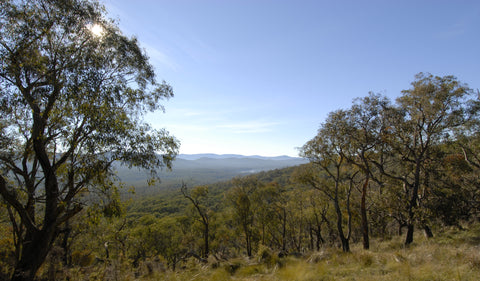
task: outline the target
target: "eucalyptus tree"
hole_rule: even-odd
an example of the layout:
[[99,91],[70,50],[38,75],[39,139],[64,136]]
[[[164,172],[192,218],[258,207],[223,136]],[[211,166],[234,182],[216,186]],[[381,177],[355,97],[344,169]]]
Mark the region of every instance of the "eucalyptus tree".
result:
[[387,98],[377,94],[370,93],[368,96],[355,100],[353,105],[347,112],[346,125],[348,129],[344,130],[345,148],[342,152],[347,160],[352,164],[359,169],[364,177],[364,181],[361,190],[361,197],[360,210],[363,241],[363,245],[364,249],[369,249],[369,236],[367,212],[366,202],[369,183],[372,178],[381,184],[379,177],[375,173],[375,167],[372,161],[381,157],[382,149],[384,145],[381,138],[382,131],[388,126],[386,117],[390,106],[390,102]]
[[[302,157],[309,159],[312,164],[309,172],[306,168],[305,174],[297,174],[297,178],[301,181],[310,185],[314,188],[320,190],[333,204],[337,217],[337,229],[341,242],[343,251],[348,252],[350,251],[349,241],[351,236],[352,228],[352,216],[350,199],[352,188],[352,181],[355,175],[347,162],[345,155],[345,150],[347,145],[345,135],[350,128],[348,126],[348,112],[344,110],[337,110],[329,114],[326,120],[321,126],[316,136],[302,147],[300,153]],[[342,207],[346,210],[347,218],[347,233],[344,232],[344,221]]]
[[[459,225],[459,221],[467,219],[480,213],[480,180],[479,176],[480,170],[480,91],[477,91],[467,105],[468,113],[468,121],[454,131],[454,141],[447,143],[444,147],[447,152],[444,158],[442,174],[436,177],[440,178],[443,189],[439,190],[434,199],[430,201],[430,205],[441,214],[441,218],[443,222],[449,225]],[[451,204],[453,200],[456,204]]]
[[277,183],[273,182],[260,187],[254,194],[253,199],[258,206],[258,213],[257,220],[260,231],[260,241],[262,245],[272,245],[276,237],[277,228],[281,225],[282,230],[278,231],[282,234],[282,249],[285,250],[286,234],[285,236],[286,228],[286,211],[285,211],[287,199],[285,195],[285,188]]
[[259,208],[255,201],[258,191],[263,185],[257,178],[251,176],[249,177],[232,179],[234,186],[227,194],[227,198],[233,209],[233,216],[236,221],[237,225],[243,233],[245,240],[245,245],[248,257],[252,257],[253,249],[256,240],[255,223],[257,219],[257,215]]
[[113,163],[117,161],[149,170],[154,177],[159,167],[169,167],[178,150],[178,142],[164,130],[155,130],[141,118],[146,112],[161,109],[160,101],[173,96],[172,88],[168,84],[158,82],[154,70],[136,39],[125,37],[113,21],[106,19],[104,8],[92,0],[68,0],[62,1],[40,0],[2,0],[0,4],[0,118],[0,193],[12,211],[11,222],[14,227],[18,255],[12,280],[32,280],[45,259],[61,225],[82,210],[82,199],[93,187],[108,189],[114,187]]
[[382,138],[390,148],[394,157],[399,160],[399,166],[387,168],[383,165],[375,165],[386,175],[399,182],[403,185],[407,226],[407,232],[405,243],[407,245],[413,242],[414,224],[419,221],[428,235],[432,235],[428,225],[420,216],[419,208],[422,201],[428,197],[429,190],[433,188],[429,181],[433,149],[440,144],[448,140],[453,131],[464,124],[467,119],[467,99],[472,93],[471,89],[461,83],[453,76],[446,76],[442,77],[419,73],[411,84],[412,88],[402,91],[402,95],[397,99],[395,113],[390,115],[389,127],[384,130]]
[[308,205],[307,214],[306,214],[308,226],[310,241],[310,249],[318,251],[320,250],[320,246],[326,242],[322,234],[322,229],[324,223],[330,230],[330,222],[327,216],[329,205],[325,200],[322,200],[321,196],[317,194],[320,191],[313,189],[303,195],[308,198],[306,201]]
[[209,201],[208,190],[208,186],[196,186],[189,193],[187,186],[184,182],[181,188],[181,192],[185,198],[189,200],[193,205],[199,216],[204,228],[203,230],[204,246],[203,257],[208,259],[209,251],[209,229],[211,216],[212,212],[211,207]]

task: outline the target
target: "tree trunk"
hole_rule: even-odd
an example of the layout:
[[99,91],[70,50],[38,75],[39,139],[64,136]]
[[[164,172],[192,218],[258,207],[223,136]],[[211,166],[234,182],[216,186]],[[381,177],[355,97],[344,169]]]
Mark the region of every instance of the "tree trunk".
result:
[[314,233],[313,228],[311,222],[309,225],[309,230],[310,246],[310,250],[313,251],[314,249],[314,244],[313,231]]
[[369,177],[368,172],[362,189],[361,204],[361,222],[362,226],[363,242],[363,248],[367,250],[369,249],[369,237],[368,224],[366,208],[366,197],[369,180]]
[[320,249],[320,245],[324,243],[326,241],[323,238],[321,234],[321,225],[318,225],[316,231],[317,240],[316,241],[316,248],[318,252]]
[[70,249],[68,241],[72,230],[69,223],[69,220],[67,220],[65,224],[64,234],[61,246],[64,251],[63,256],[63,262],[64,266],[69,266],[71,262],[70,253]]
[[246,241],[247,245],[246,244],[247,249],[247,253],[248,257],[251,257],[252,255],[252,249],[251,244],[250,237],[247,233],[246,237]]
[[410,201],[408,208],[408,216],[409,214],[407,225],[407,234],[405,242],[405,245],[409,245],[413,242],[414,222],[415,217],[414,212],[417,205],[418,193],[420,185],[420,159],[416,159],[416,165],[414,177],[414,181],[412,186],[412,191]]
[[57,177],[55,171],[50,162],[43,137],[43,133],[45,126],[45,120],[38,112],[34,112],[34,120],[32,136],[33,136],[33,147],[37,158],[42,168],[45,178],[45,206],[43,222],[43,227],[39,230],[32,226],[28,227],[22,245],[21,255],[20,259],[15,267],[11,281],[30,280],[34,280],[36,274],[38,270],[43,263],[57,235],[56,231],[57,225],[56,226],[59,215],[57,203],[59,194]]
[[337,229],[341,240],[342,248],[343,252],[349,252],[350,250],[349,245],[349,241],[345,236],[343,231],[342,222],[342,215],[337,198],[334,199],[336,199],[334,203],[336,212],[337,214]]
[[251,257],[252,255],[251,237],[251,231],[249,229],[248,225],[245,223],[244,222],[243,228],[244,228],[246,247],[248,257]]
[[407,246],[413,242],[413,239],[414,227],[413,223],[409,223],[408,225],[407,223],[407,233],[405,243]]
[[398,235],[401,236],[403,235],[403,233],[402,229],[407,226],[407,225],[403,223],[399,223],[398,231]]
[[263,222],[262,225],[262,245],[265,245],[265,222]]
[[428,238],[433,238],[433,234],[430,227],[429,226],[425,224],[423,227],[424,229],[425,236]]
[[284,207],[283,211],[283,215],[282,230],[282,251],[285,252],[286,250],[286,210]]
[[344,237],[341,237],[342,249],[343,252],[350,252],[349,241],[349,240]]
[[209,255],[209,227],[208,223],[205,224],[204,239],[205,247],[204,258],[207,259]]
[[55,229],[53,226],[47,227],[42,230],[27,230],[21,253],[21,257],[14,270],[11,281],[33,281],[38,270],[43,263],[52,245],[55,235]]

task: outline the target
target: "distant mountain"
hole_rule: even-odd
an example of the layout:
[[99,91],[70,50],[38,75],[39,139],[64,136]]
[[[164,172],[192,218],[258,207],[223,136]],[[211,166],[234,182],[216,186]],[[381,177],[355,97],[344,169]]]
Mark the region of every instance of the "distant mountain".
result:
[[238,158],[250,158],[268,160],[295,160],[302,159],[298,157],[282,156],[277,156],[271,157],[255,155],[248,156],[235,154],[215,154],[207,153],[205,154],[180,154],[176,157],[179,159],[190,160],[197,160],[203,158],[219,159]]
[[218,154],[180,154],[173,163],[172,171],[159,171],[161,182],[154,187],[145,188],[148,175],[144,172],[137,169],[130,169],[121,166],[117,168],[119,177],[128,185],[132,185],[136,187],[138,192],[143,193],[147,191],[153,191],[158,188],[179,188],[183,181],[190,185],[198,185],[211,184],[216,182],[229,180],[236,176],[244,176],[250,174],[304,164],[308,162],[307,160],[300,158],[285,156],[274,157],[252,156],[247,156],[232,154],[216,155]]

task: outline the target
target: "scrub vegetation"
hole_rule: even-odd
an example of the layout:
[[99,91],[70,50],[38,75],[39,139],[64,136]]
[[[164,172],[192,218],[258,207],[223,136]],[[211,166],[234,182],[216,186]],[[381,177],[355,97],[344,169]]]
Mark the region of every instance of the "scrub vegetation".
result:
[[125,196],[120,192],[126,175],[115,174],[117,166],[138,167],[149,172],[154,186],[161,168],[170,169],[179,149],[179,142],[165,130],[154,130],[142,119],[147,112],[162,109],[161,100],[173,97],[173,90],[166,82],[159,83],[145,53],[134,38],[125,37],[114,22],[105,18],[105,13],[98,3],[88,0],[49,1],[3,0],[0,4],[0,226],[0,279],[5,280],[410,280],[476,280],[480,274],[480,94],[450,75],[442,77],[420,72],[394,102],[375,92],[354,100],[350,108],[332,111],[299,151],[307,164],[264,172],[206,185],[191,185],[187,183],[143,196]]

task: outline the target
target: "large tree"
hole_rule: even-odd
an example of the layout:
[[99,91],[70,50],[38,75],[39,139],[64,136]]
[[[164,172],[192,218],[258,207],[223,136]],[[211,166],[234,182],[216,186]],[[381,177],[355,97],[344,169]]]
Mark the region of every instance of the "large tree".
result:
[[398,166],[385,167],[377,162],[376,166],[386,175],[400,184],[403,188],[406,216],[407,232],[405,243],[407,245],[413,242],[414,225],[419,222],[428,235],[432,235],[427,223],[421,216],[421,203],[426,200],[433,187],[430,179],[433,173],[432,156],[435,148],[449,139],[454,130],[462,126],[468,119],[468,105],[467,100],[472,93],[471,89],[461,83],[453,76],[438,77],[430,74],[418,73],[415,78],[410,89],[402,91],[402,95],[396,100],[396,107],[388,117],[389,126],[384,129],[382,135],[382,140],[386,142],[393,158],[398,159]]
[[0,145],[0,194],[9,207],[17,251],[17,260],[12,280],[32,280],[45,259],[61,225],[81,210],[84,196],[94,187],[109,189],[114,186],[114,162],[118,161],[150,170],[154,177],[156,168],[170,166],[178,150],[178,142],[164,130],[154,130],[141,119],[146,112],[161,109],[160,100],[174,96],[171,87],[164,82],[158,83],[153,69],[136,39],[124,36],[113,21],[106,19],[104,9],[96,2],[89,0],[2,0],[0,4]]
[[347,160],[361,171],[364,178],[361,190],[361,195],[360,210],[363,241],[363,245],[364,249],[369,249],[369,236],[367,212],[366,204],[368,188],[371,179],[381,184],[380,179],[375,175],[373,160],[380,161],[382,155],[380,152],[384,146],[380,136],[382,132],[388,124],[386,124],[385,119],[390,106],[387,98],[377,94],[370,93],[367,97],[356,99],[354,103],[347,113],[346,131],[344,129],[345,148],[342,152]]

